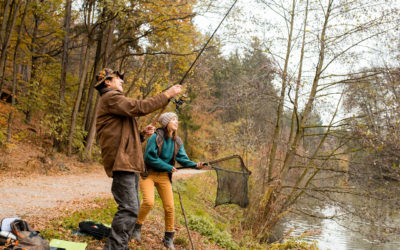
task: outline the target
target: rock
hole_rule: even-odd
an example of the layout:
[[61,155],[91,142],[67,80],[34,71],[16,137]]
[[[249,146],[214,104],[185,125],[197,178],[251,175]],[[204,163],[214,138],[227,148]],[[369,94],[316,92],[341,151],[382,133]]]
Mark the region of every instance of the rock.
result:
[[70,171],[70,169],[62,163],[58,163],[56,164],[60,171],[67,171],[65,172]]

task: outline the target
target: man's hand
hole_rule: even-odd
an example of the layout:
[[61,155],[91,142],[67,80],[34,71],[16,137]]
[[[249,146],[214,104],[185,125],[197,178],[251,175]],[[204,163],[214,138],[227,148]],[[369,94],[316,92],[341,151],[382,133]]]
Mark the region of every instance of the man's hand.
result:
[[146,126],[142,132],[144,134],[148,136],[151,136],[155,131],[156,127],[150,124]]
[[178,168],[177,170],[174,166],[171,172],[171,173],[178,172]]
[[165,91],[164,93],[168,99],[169,99],[176,96],[181,93],[182,89],[182,86],[178,84],[175,85]]

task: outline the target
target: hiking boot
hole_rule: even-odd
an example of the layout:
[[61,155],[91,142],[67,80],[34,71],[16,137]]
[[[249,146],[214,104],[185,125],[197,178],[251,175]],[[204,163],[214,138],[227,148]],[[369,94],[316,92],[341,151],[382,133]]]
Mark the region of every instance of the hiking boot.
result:
[[169,249],[174,249],[172,250],[176,249],[174,248],[173,239],[175,232],[165,232],[165,235],[163,241],[164,246]]
[[137,242],[141,242],[141,238],[140,236],[142,224],[135,224],[133,233],[132,234],[132,238],[136,240]]

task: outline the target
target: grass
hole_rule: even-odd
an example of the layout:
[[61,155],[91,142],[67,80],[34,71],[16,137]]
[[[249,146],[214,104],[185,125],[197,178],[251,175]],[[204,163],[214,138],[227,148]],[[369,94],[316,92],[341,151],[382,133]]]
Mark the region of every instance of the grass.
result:
[[[226,217],[220,215],[218,209],[214,209],[214,201],[216,194],[217,184],[215,174],[216,173],[212,172],[211,173],[203,174],[189,179],[174,183],[173,187],[176,194],[177,192],[178,188],[182,196],[182,202],[187,215],[188,225],[190,229],[198,232],[214,243],[224,248],[233,249],[239,249],[238,245],[232,238],[230,231],[229,222]],[[180,207],[179,196],[175,194],[175,206],[177,208],[176,219],[182,224],[184,224],[184,219]],[[239,210],[234,208],[226,214],[229,218],[233,218],[238,211]]]
[[[235,205],[225,205],[214,208],[214,202],[217,186],[215,172],[198,175],[189,179],[173,182],[176,225],[178,229],[174,242],[178,247],[187,249],[190,248],[190,243],[184,226],[185,222],[182,212],[178,194],[178,188],[182,198],[182,202],[187,216],[189,229],[195,231],[203,236],[195,236],[195,244],[201,248],[208,248],[213,249],[217,244],[220,248],[233,249],[241,249],[245,248],[260,249],[316,249],[303,242],[297,240],[290,240],[282,244],[262,245],[253,241],[248,232],[241,232],[239,228],[242,218],[243,210]],[[92,207],[51,221],[42,233],[46,239],[55,238],[65,240],[88,243],[88,249],[99,249],[105,242],[104,238],[101,242],[90,237],[73,234],[74,230],[78,229],[79,222],[86,220],[90,220],[106,224],[111,224],[113,217],[117,210],[117,206],[113,199],[95,199]],[[160,240],[163,234],[164,225],[162,204],[159,195],[155,194],[155,200],[156,204],[143,227],[142,238],[148,240],[139,244],[131,241],[129,246],[138,249],[151,249],[160,247]]]
[[99,244],[98,240],[89,237],[78,235],[72,234],[75,230],[79,229],[79,222],[87,220],[90,220],[103,223],[104,224],[111,224],[113,217],[117,210],[116,204],[113,199],[97,199],[93,201],[93,204],[96,208],[87,209],[73,213],[65,217],[61,217],[57,219],[50,222],[46,229],[41,231],[41,232],[46,239],[50,239],[54,238],[59,239],[73,241],[84,242],[88,243],[88,247],[97,247]]

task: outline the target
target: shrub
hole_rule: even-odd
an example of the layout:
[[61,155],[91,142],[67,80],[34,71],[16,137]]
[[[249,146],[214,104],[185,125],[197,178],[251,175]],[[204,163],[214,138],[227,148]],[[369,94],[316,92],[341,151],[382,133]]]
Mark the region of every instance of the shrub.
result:
[[233,249],[239,249],[239,247],[232,239],[230,234],[225,231],[219,231],[217,228],[211,221],[204,217],[198,216],[190,216],[189,219],[188,224],[190,229],[198,232],[204,236],[205,236],[218,245],[224,248]]

